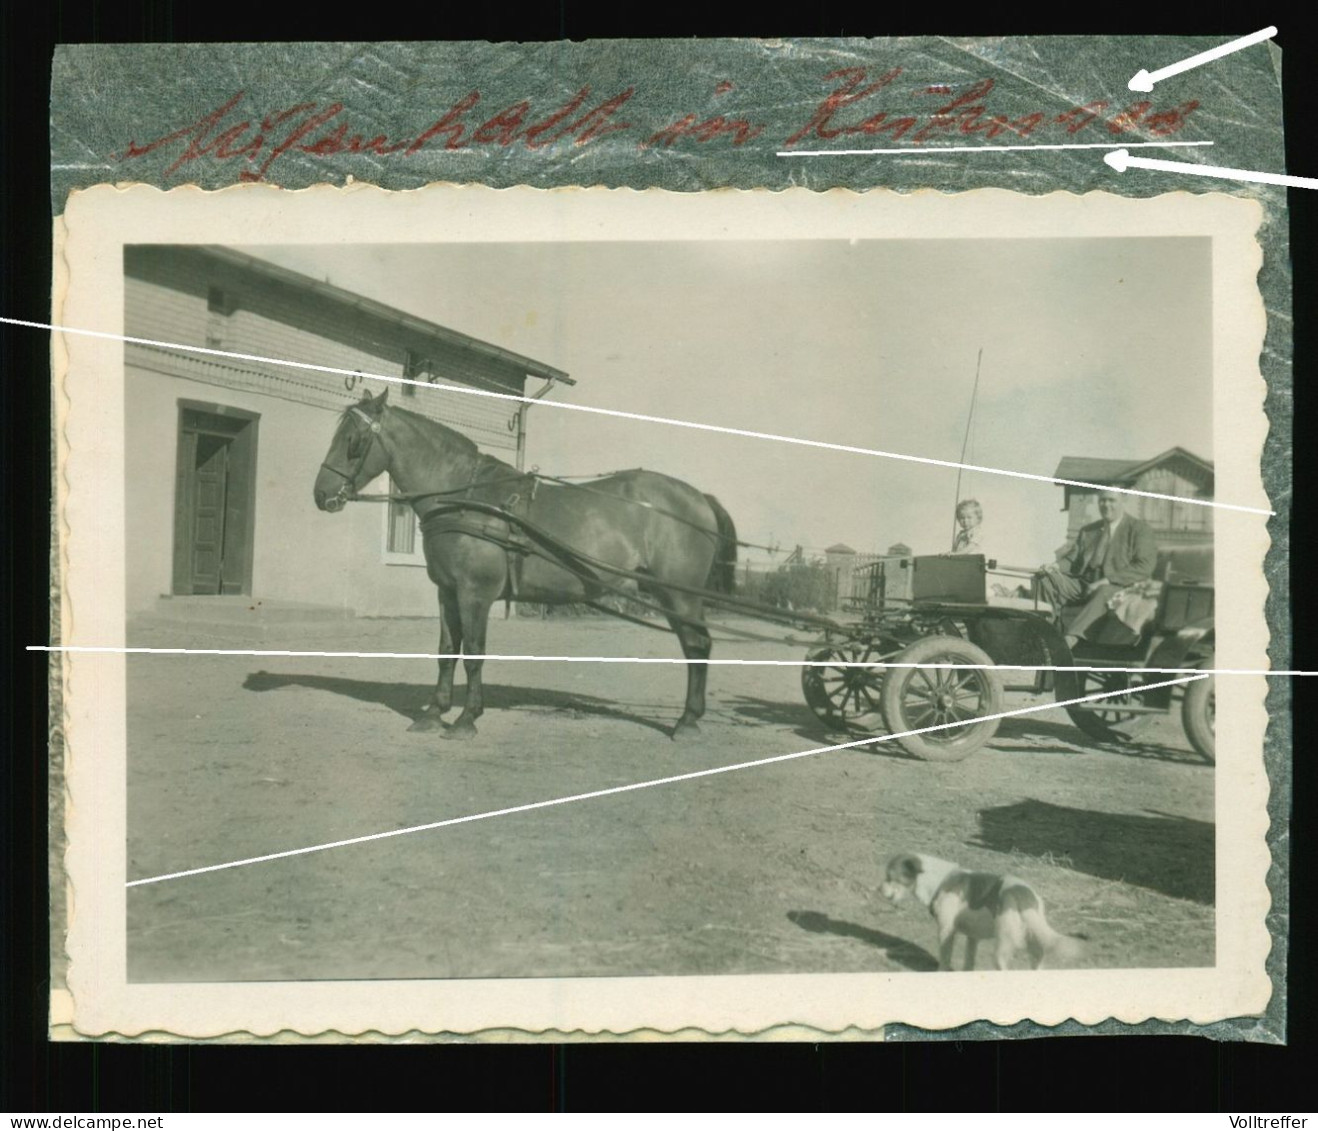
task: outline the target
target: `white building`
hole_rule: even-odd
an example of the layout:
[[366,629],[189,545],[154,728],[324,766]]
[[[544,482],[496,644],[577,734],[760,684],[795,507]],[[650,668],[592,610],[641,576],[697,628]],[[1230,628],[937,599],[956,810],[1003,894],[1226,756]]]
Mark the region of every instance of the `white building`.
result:
[[[434,615],[436,606],[410,509],[361,502],[334,516],[316,510],[311,487],[341,413],[365,391],[390,388],[390,400],[456,427],[497,457],[521,463],[528,406],[520,402],[426,389],[253,361],[186,352],[169,346],[125,343],[127,607],[130,616],[181,604],[261,608],[319,606],[365,615]],[[129,336],[390,376],[439,381],[495,392],[540,396],[558,382],[573,383],[563,371],[243,254],[219,247],[144,245],[125,249],[125,333]]]

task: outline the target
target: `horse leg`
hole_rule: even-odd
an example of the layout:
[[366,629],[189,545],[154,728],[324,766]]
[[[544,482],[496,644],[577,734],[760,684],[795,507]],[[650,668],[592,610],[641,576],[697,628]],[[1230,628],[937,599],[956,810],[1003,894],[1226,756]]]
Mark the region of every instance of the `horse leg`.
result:
[[[477,735],[475,723],[483,712],[482,670],[484,661],[480,659],[469,659],[464,656],[463,661],[467,683],[464,709],[452,725],[444,730],[443,737],[450,739],[470,739]],[[467,651],[478,657],[485,654],[487,630],[491,601],[472,595],[463,597],[459,603],[458,615],[459,629],[467,646]]]
[[[701,619],[701,606],[674,600],[673,615],[669,617],[669,624],[677,635],[686,659],[703,661],[708,659],[713,648],[709,632],[703,625],[690,623]],[[705,662],[687,663],[687,691],[684,710],[672,733],[673,740],[680,740],[699,733],[698,721],[705,713],[708,666]]]
[[461,624],[458,617],[457,604],[445,591],[439,590],[441,625],[439,652],[442,657],[438,662],[438,679],[435,691],[422,713],[408,729],[412,731],[433,731],[442,728],[441,716],[451,708],[454,676],[457,660],[451,657],[456,656],[462,645]]

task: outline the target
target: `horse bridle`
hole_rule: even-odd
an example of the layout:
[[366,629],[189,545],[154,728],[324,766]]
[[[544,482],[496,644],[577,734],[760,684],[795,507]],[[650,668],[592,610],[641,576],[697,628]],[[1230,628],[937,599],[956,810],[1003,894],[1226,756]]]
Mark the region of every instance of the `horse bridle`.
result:
[[[343,503],[351,499],[356,492],[356,479],[361,473],[375,443],[379,440],[382,430],[380,421],[370,416],[359,407],[354,406],[347,410],[349,414],[355,417],[365,425],[370,434],[363,445],[362,450],[351,473],[346,473],[325,461],[321,464],[321,468],[332,473],[344,481],[334,495],[329,498],[326,502]],[[362,436],[359,429],[357,436]]]

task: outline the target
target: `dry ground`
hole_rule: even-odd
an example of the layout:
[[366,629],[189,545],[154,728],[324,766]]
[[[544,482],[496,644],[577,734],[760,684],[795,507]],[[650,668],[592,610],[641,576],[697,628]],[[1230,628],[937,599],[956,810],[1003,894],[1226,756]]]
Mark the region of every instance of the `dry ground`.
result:
[[[883,744],[130,889],[127,898],[131,981],[685,974],[927,970],[934,966],[933,924],[922,908],[890,908],[875,896],[882,861],[895,850],[916,850],[1027,878],[1044,894],[1054,926],[1092,937],[1085,965],[1137,967],[1211,965],[1214,959],[1213,770],[1194,759],[1174,717],[1160,722],[1141,746],[1099,749],[1053,711],[1006,722],[992,744],[962,764],[922,764]],[[429,660],[129,657],[129,879],[135,879],[826,745],[832,741],[803,705],[797,668],[715,668],[701,741],[670,742],[685,679],[681,666],[487,663],[487,709],[477,741],[464,744],[406,730],[433,682]],[[595,619],[492,621],[491,653],[676,656],[673,638],[620,622]],[[434,622],[370,621],[247,642],[141,627],[129,643],[433,652]],[[805,644],[722,643],[714,655],[799,659]]]

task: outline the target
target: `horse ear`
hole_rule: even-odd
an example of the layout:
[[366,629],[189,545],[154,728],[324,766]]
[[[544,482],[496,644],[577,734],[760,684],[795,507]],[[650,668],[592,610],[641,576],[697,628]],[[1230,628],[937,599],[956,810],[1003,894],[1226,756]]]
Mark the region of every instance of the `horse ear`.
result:
[[378,416],[386,406],[388,393],[387,389],[377,396],[372,396],[369,391],[365,391],[358,406],[369,415]]

